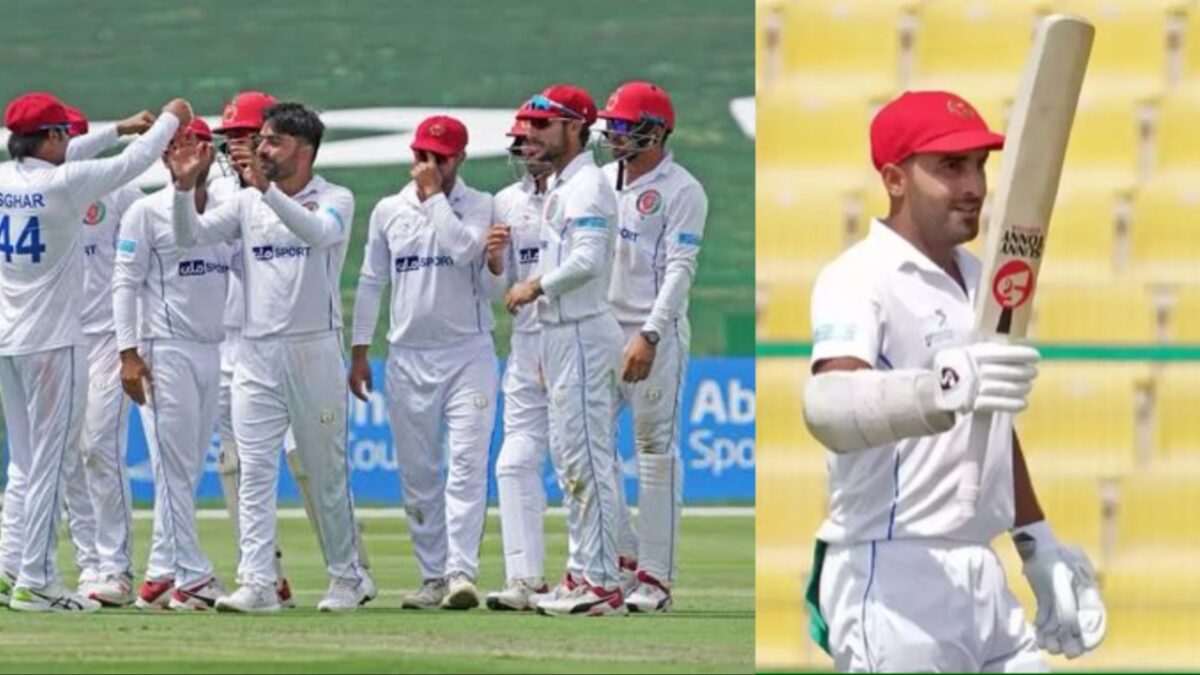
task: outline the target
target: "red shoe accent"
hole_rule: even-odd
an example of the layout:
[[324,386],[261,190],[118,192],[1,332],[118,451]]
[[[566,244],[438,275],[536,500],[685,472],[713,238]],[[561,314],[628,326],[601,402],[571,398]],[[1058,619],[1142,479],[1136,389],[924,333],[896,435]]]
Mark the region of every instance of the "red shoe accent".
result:
[[644,570],[639,570],[637,573],[637,578],[639,582],[651,585],[659,588],[669,595],[670,595],[670,588],[668,587],[658,579]]
[[281,603],[291,600],[292,594],[288,580],[284,577],[277,586],[277,590],[278,598]]
[[576,580],[569,571],[565,573],[562,584],[569,591],[573,590],[581,584],[586,583],[586,581],[581,578]]
[[171,592],[174,587],[174,579],[167,579],[159,580],[145,579],[139,589],[138,595],[146,603],[154,603],[158,601],[163,594]]
[[601,602],[588,608],[588,612],[598,604],[607,604],[613,609],[621,609],[625,603],[624,597],[619,586],[611,589],[607,589],[597,586],[589,586],[589,592]]
[[637,560],[634,558],[624,556],[620,556],[618,560],[619,568],[630,571],[637,571]]

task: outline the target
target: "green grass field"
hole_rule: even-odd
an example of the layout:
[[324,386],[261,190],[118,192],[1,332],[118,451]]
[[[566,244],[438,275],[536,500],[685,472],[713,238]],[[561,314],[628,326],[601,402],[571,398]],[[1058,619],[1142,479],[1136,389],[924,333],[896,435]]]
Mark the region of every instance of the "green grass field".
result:
[[[555,81],[569,81],[586,87],[600,103],[621,81],[650,78],[671,92],[677,111],[677,130],[670,141],[678,158],[708,189],[710,215],[691,307],[694,354],[753,354],[754,205],[754,146],[729,115],[730,100],[753,95],[753,5],[746,0],[675,0],[612,4],[587,0],[517,3],[465,0],[439,2],[360,0],[304,5],[276,0],[249,3],[227,0],[193,3],[146,0],[86,3],[63,0],[5,0],[6,17],[28,17],[0,43],[0,100],[34,88],[52,91],[96,119],[115,118],[145,107],[155,110],[171,96],[186,95],[200,114],[215,114],[238,90],[258,88],[325,109],[382,106],[515,108],[532,93]],[[323,171],[328,179],[351,187],[357,198],[355,231],[343,273],[343,293],[348,311],[360,265],[368,215],[377,200],[398,190],[408,178],[407,165],[394,166]],[[502,158],[468,162],[463,177],[476,187],[494,192],[513,180]],[[506,354],[507,316],[499,312],[498,346]],[[376,348],[381,346],[386,319],[377,333]]]
[[[92,616],[28,615],[0,609],[0,672],[184,672],[207,673],[242,672],[715,672],[752,671],[754,653],[754,533],[750,517],[685,517],[674,614],[597,619],[543,617],[531,614],[496,613],[481,609],[465,612],[413,612],[399,610],[401,595],[417,587],[418,577],[405,524],[401,518],[367,518],[365,539],[381,596],[357,614],[323,615],[313,610],[327,584],[315,538],[303,517],[280,520],[285,571],[294,587],[299,607],[274,616],[253,616],[105,610]],[[202,544],[226,584],[232,586],[234,553],[231,529],[225,519],[200,520]],[[498,519],[489,517],[483,548],[480,590],[495,590],[503,579]],[[556,569],[565,557],[564,519],[552,515],[547,523],[548,570]],[[136,521],[135,558],[139,572],[143,569],[149,536],[149,520]],[[70,545],[60,540],[60,567],[68,581],[74,582]]]

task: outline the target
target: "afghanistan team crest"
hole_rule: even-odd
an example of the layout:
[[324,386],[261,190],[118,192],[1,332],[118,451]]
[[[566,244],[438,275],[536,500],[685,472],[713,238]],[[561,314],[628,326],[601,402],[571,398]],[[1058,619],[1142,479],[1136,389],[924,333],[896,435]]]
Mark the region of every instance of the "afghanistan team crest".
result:
[[658,213],[662,205],[662,196],[657,190],[651,189],[642,193],[638,196],[636,204],[638,212],[643,215],[652,215]]
[[96,201],[89,206],[84,217],[84,223],[89,226],[95,226],[104,220],[106,213],[106,207],[102,201]]

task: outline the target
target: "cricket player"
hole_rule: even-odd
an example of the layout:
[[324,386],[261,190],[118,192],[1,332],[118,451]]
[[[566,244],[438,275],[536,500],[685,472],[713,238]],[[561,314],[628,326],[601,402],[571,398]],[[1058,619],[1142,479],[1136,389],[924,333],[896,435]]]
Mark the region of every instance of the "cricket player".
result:
[[20,494],[11,500],[6,493],[5,524],[21,547],[21,562],[9,605],[20,611],[95,611],[100,603],[63,589],[56,567],[57,528],[63,494],[63,466],[67,449],[79,443],[84,421],[88,381],[84,333],[84,279],[83,218],[90,204],[141,174],[160,155],[180,124],[188,124],[193,114],[184,99],[172,100],[152,127],[120,155],[102,160],[66,162],[70,121],[63,103],[50,94],[39,92],[19,96],[6,107],[5,122],[10,131],[9,148],[13,161],[0,165],[0,347],[0,391],[12,449],[10,468],[20,477]]
[[620,85],[597,116],[606,120],[605,136],[615,159],[602,170],[620,197],[619,232],[608,299],[624,333],[624,347],[620,372],[620,403],[631,406],[639,474],[639,506],[636,587],[625,599],[631,612],[667,611],[672,606],[671,589],[677,573],[677,555],[682,506],[682,469],[679,444],[682,391],[690,343],[690,326],[687,315],[689,292],[694,279],[707,215],[707,199],[702,185],[664,147],[674,128],[675,114],[667,92],[651,83],[635,81]]
[[[382,200],[372,212],[355,303],[349,390],[366,402],[372,385],[368,352],[376,326],[383,290],[390,281],[392,289],[385,392],[410,533],[423,584],[401,604],[407,609],[471,609],[479,604],[476,582],[486,509],[488,452],[494,424],[497,374],[490,296],[500,294],[500,281],[490,282],[483,251],[494,208],[489,194],[470,188],[458,174],[466,158],[467,128],[456,118],[436,114],[419,123],[412,146],[415,161],[410,182],[396,194]],[[443,481],[441,427],[445,425],[448,473]]]
[[358,557],[346,451],[347,413],[341,333],[339,279],[353,214],[353,197],[347,189],[331,184],[311,171],[325,129],[316,113],[299,103],[279,103],[266,110],[258,148],[230,140],[230,158],[248,187],[216,208],[197,216],[193,191],[213,149],[207,144],[175,146],[170,161],[175,187],[172,224],[176,245],[187,247],[241,239],[244,265],[245,323],[232,384],[232,417],[240,465],[238,492],[240,545],[239,589],[216,602],[218,611],[271,612],[281,609],[276,586],[276,508],[279,450],[289,425],[293,427],[321,522],[317,530],[331,585],[317,608],[322,611],[352,611],[378,593]]
[[[830,480],[830,515],[819,530],[814,577],[809,592],[814,634],[841,671],[1045,672],[1047,667],[1038,647],[1073,658],[1096,646],[1105,634],[1105,613],[1092,567],[1083,551],[1059,544],[1039,507],[1011,418],[1026,406],[1040,354],[1027,345],[978,342],[971,336],[981,265],[962,245],[978,235],[980,211],[986,194],[985,161],[1003,142],[964,99],[946,92],[909,92],[886,105],[871,122],[872,161],[890,198],[889,216],[873,222],[869,234],[823,270],[814,286],[812,376],[805,393],[805,419],[811,433],[826,446]],[[974,412],[994,412],[977,514],[968,519],[960,517],[955,497]],[[1027,624],[989,541],[1010,530],[1038,602],[1036,631]]]
[[[540,327],[533,305],[520,308],[513,318],[510,351],[503,379],[504,411],[504,438],[495,467],[498,492],[506,577],[505,589],[487,595],[487,606],[494,610],[534,610],[534,595],[548,592],[543,569],[545,551],[543,522],[546,505],[543,471],[548,448],[548,420],[546,390],[540,367]],[[541,245],[541,210],[552,165],[526,154],[527,120],[517,120],[507,135],[513,139],[509,149],[510,160],[521,169],[520,179],[495,195],[493,223],[486,244],[488,268],[493,275],[502,275],[506,286],[526,280],[537,271]]]
[[569,537],[573,540],[583,577],[563,593],[552,594],[536,603],[539,614],[623,615],[628,612],[621,589],[617,545],[617,510],[620,506],[615,470],[614,417],[622,333],[607,300],[618,215],[617,197],[590,153],[584,151],[597,110],[588,92],[570,85],[553,85],[531,99],[518,115],[529,124],[527,143],[533,156],[554,166],[542,210],[542,246],[538,273],[512,287],[505,298],[510,313],[537,300],[537,315],[542,328],[541,365],[548,391],[550,452],[567,495]]
[[[229,246],[218,244],[183,248],[175,245],[171,228],[173,189],[169,186],[136,203],[122,218],[117,248],[112,297],[121,383],[128,396],[138,404],[153,467],[155,491],[153,535],[146,578],[174,585],[167,606],[177,610],[207,610],[225,591],[214,575],[212,565],[200,550],[195,518],[195,492],[202,474],[216,418],[219,374],[219,344],[224,334],[221,318],[229,273]],[[186,134],[174,144],[212,143],[212,131],[199,117],[188,125]],[[209,204],[205,178],[207,167],[202,170],[194,194],[196,211],[203,213]],[[139,600],[140,608],[160,606]]]

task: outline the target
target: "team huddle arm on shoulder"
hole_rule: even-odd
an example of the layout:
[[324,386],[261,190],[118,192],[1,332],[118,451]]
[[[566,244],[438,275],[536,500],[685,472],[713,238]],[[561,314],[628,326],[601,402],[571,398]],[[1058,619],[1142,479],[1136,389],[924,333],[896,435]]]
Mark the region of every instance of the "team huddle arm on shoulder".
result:
[[370,345],[373,339],[384,291],[390,279],[392,258],[386,235],[382,228],[387,216],[382,211],[382,205],[377,205],[371,214],[359,281],[356,287],[352,328],[352,346]]
[[136,347],[138,343],[138,294],[149,272],[149,250],[153,243],[146,237],[146,208],[134,205],[122,216],[119,228],[112,283],[114,320],[118,352]]
[[302,204],[283,193],[275,184],[271,184],[263,196],[264,202],[275,212],[286,227],[307,244],[319,249],[329,248],[348,240],[354,209],[354,197],[348,190],[335,190],[319,199],[316,208],[311,211]]
[[116,125],[106,125],[104,127],[70,139],[66,155],[66,161],[70,162],[91,159],[117,144],[120,138]]
[[172,206],[172,232],[177,246],[182,249],[189,248],[193,246],[211,244],[233,240],[241,236],[240,215],[240,199],[236,196],[221,203],[218,207],[206,211],[202,216],[196,212],[194,190],[182,191],[175,188]]
[[670,322],[678,317],[689,294],[696,270],[708,209],[707,200],[702,188],[698,184],[689,187],[679,193],[668,209],[665,237],[666,241],[666,267],[663,281],[644,329],[662,334]]
[[147,132],[135,140],[118,155],[106,158],[65,163],[60,169],[65,172],[68,187],[77,207],[87,205],[136,178],[152,166],[162,155],[179,125],[179,120],[173,113],[163,112]]
[[490,196],[485,200],[470,203],[460,219],[453,211],[445,194],[439,193],[423,201],[421,208],[425,210],[440,247],[447,251],[456,260],[473,260],[483,253],[487,231],[490,224],[492,209],[492,201]]

